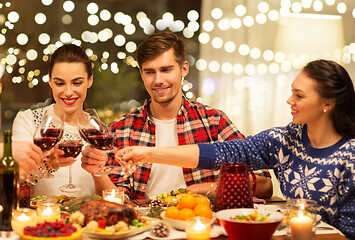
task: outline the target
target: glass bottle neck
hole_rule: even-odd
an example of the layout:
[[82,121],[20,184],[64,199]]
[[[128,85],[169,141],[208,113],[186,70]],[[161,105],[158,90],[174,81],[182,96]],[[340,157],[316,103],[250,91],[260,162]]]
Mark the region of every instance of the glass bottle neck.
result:
[[3,156],[5,157],[6,156],[11,156],[11,132],[9,131],[5,131],[4,134],[4,152]]

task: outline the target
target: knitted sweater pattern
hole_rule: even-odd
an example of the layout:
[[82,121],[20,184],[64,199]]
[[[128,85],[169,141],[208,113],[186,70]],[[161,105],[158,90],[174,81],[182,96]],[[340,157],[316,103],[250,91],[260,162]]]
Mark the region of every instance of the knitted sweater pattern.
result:
[[[229,142],[215,143],[215,161],[210,157],[203,158],[204,153],[201,151],[200,161],[210,161],[209,166],[218,170],[223,162],[246,162],[250,168],[254,169],[267,168],[273,168],[277,174],[280,184],[281,190],[286,198],[303,198],[315,200],[318,204],[318,213],[322,216],[322,220],[332,225],[340,230],[348,237],[355,240],[355,139],[342,139],[332,146],[325,148],[319,149],[311,147],[307,135],[307,126],[290,123],[287,127],[273,128],[262,132],[256,135],[247,137],[244,141],[234,140]],[[200,151],[205,149],[200,146]]]

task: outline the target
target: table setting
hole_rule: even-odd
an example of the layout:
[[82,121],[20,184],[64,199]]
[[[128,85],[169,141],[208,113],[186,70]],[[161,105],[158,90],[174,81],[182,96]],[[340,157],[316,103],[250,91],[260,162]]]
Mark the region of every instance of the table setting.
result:
[[[96,239],[130,239],[134,240],[149,239],[187,239],[187,233],[183,230],[174,228],[174,227],[168,224],[168,236],[163,238],[155,236],[152,232],[152,228],[162,220],[157,220],[151,225],[147,226],[139,231],[134,231],[132,235],[122,234],[118,234],[114,236],[102,238],[102,236],[91,234],[83,234],[82,238],[87,240]],[[28,209],[26,208],[21,210],[17,210],[14,215],[13,228],[14,232],[9,232],[6,239],[13,240],[21,239],[18,234],[19,232],[18,228],[34,225],[34,217],[36,210],[34,209]],[[336,239],[345,239],[342,235],[339,230],[320,220],[317,224],[315,228],[316,239],[322,239],[322,236],[326,237],[332,234],[337,237]],[[254,209],[260,211],[271,211],[277,212],[277,210],[286,210],[286,202],[274,202],[271,200],[264,204],[255,204]],[[231,239],[222,225],[221,225],[216,221],[211,225],[209,238],[214,239]],[[46,218],[50,220],[50,218],[55,218],[58,207],[52,204],[44,204],[47,206],[38,213],[37,219],[42,219]],[[283,227],[283,228],[275,230],[271,239],[286,239],[287,231],[287,227]],[[138,213],[140,210],[147,211],[146,203],[149,201],[141,200],[142,206],[137,205],[126,199],[125,204],[133,206]],[[3,232],[2,238],[6,237]]]
[[54,239],[66,240],[95,239],[130,239],[134,240],[149,239],[173,239],[206,240],[210,239],[255,240],[285,239],[296,240],[305,240],[324,239],[320,236],[336,236],[331,239],[345,239],[339,230],[322,221],[321,216],[317,214],[317,202],[306,199],[279,199],[275,202],[271,199],[259,199],[253,196],[255,185],[250,184],[249,172],[245,164],[232,163],[222,165],[216,191],[207,195],[193,194],[186,189],[173,190],[169,193],[158,194],[147,199],[128,199],[124,192],[117,189],[107,189],[103,191],[101,196],[96,195],[76,198],[56,197],[37,196],[31,200],[30,208],[17,208],[12,210],[11,225],[14,232],[2,232],[1,237],[11,240],[29,240]]

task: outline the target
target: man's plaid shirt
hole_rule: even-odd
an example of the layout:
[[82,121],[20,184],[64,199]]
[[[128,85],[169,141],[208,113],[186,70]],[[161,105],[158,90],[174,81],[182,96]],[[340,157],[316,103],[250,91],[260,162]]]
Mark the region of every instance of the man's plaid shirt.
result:
[[[240,138],[244,139],[244,135],[240,133],[236,127],[227,116],[224,112],[209,107],[196,102],[188,101],[184,96],[182,99],[182,105],[178,113],[177,120],[177,128],[179,145],[184,145],[198,143],[210,143]],[[151,100],[149,97],[142,106],[127,114],[117,121],[113,123],[110,127],[117,137],[115,145],[120,149],[129,146],[155,146],[155,136],[156,128],[148,113],[148,106]],[[152,164],[141,164],[131,177],[127,180],[122,178],[124,171],[116,161],[109,160],[108,163],[116,166],[109,176],[112,182],[118,187],[122,187],[131,198],[144,198],[146,186],[150,175]],[[199,170],[187,168],[182,168],[187,186],[198,183],[216,181],[219,171],[203,170]]]

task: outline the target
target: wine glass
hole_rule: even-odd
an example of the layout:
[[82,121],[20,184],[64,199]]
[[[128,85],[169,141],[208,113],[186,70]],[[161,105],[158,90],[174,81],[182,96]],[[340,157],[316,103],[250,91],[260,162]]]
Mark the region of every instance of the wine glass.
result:
[[123,178],[127,178],[135,172],[137,168],[140,163],[139,162],[137,163],[136,164],[131,161],[126,162],[121,159],[119,155],[118,157],[116,153],[115,155],[115,159],[121,166],[124,170],[124,173]]
[[[34,143],[41,148],[43,152],[47,152],[53,148],[61,138],[63,134],[64,120],[64,114],[60,113],[56,113],[51,110],[47,110],[44,114],[43,118],[41,122],[37,127],[34,134],[33,139]],[[32,172],[39,177],[44,178],[54,176],[47,172],[46,167],[42,167]],[[46,162],[46,156],[43,162]],[[55,158],[52,158],[52,161],[55,161]],[[56,162],[52,162],[53,166],[58,167],[53,165]]]
[[[100,150],[104,150],[109,152],[113,150],[114,142],[114,136],[106,124],[101,121],[95,109],[85,109],[80,115],[79,113],[77,118],[79,130],[81,137],[95,148]],[[113,168],[113,166],[103,166],[94,173],[94,176],[101,176],[110,172]]]
[[[81,138],[80,135],[76,134],[71,134],[71,135],[70,139],[66,140],[64,140],[58,143],[58,148],[64,151],[64,155],[60,157],[72,157],[75,159],[80,153],[82,149],[83,143]],[[61,186],[60,185],[59,190],[63,192],[70,193],[77,192],[81,190],[81,187],[72,183],[72,165],[69,165],[69,183]]]

